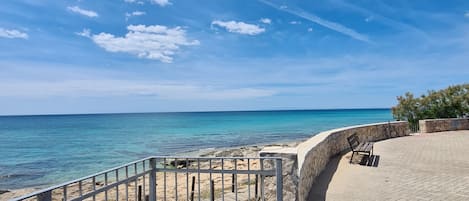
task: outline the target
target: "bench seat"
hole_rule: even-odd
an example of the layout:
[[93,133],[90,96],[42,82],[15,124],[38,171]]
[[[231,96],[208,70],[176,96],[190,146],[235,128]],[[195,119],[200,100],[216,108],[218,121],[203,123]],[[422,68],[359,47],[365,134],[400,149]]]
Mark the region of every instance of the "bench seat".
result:
[[369,159],[373,154],[373,147],[374,143],[372,142],[359,142],[358,136],[355,134],[353,134],[347,138],[347,140],[350,146],[350,148],[352,151],[352,155],[350,159],[350,164],[352,161],[353,157],[355,153],[366,153],[368,156]]

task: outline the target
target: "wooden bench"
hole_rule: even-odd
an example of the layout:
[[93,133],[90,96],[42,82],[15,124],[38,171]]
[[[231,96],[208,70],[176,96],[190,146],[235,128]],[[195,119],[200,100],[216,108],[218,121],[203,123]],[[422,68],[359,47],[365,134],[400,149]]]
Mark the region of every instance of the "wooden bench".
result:
[[347,138],[347,140],[349,144],[352,151],[352,155],[350,159],[350,164],[352,161],[353,156],[356,152],[358,154],[362,153],[366,153],[368,156],[368,160],[373,154],[373,142],[360,142],[358,136],[355,134],[353,134]]

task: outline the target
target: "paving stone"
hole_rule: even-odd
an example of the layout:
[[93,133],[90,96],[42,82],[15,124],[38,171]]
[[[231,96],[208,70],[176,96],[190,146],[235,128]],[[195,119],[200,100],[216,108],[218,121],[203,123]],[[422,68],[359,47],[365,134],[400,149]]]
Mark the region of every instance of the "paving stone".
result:
[[361,158],[354,159],[354,163],[349,163],[351,153],[338,157],[339,162],[337,166],[328,168],[337,168],[333,174],[321,175],[309,194],[309,200],[373,201],[380,200],[469,200],[469,131],[453,131],[419,135],[389,139],[375,143],[374,150],[375,158],[379,156],[379,162],[376,167],[358,164]]

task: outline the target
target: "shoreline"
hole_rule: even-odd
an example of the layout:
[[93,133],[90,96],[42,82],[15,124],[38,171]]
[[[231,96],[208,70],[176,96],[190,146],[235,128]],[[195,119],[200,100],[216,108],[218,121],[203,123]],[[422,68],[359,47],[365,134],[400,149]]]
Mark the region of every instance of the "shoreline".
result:
[[[173,156],[204,157],[259,157],[259,153],[263,148],[268,147],[295,147],[302,142],[309,138],[304,139],[290,140],[277,142],[267,143],[259,143],[240,146],[202,149],[195,151],[177,153]],[[46,186],[41,185],[41,186],[21,188],[15,189],[0,189],[0,200],[8,200],[17,197],[21,196],[55,185],[51,184]],[[116,164],[117,167],[120,164]]]

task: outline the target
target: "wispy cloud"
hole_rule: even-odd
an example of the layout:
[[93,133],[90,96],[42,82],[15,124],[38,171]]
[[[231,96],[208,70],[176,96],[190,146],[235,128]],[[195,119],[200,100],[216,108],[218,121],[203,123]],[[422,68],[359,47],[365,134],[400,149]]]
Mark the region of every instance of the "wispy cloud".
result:
[[13,39],[16,38],[24,39],[28,39],[28,37],[29,37],[27,33],[14,29],[5,29],[0,27],[0,37]]
[[463,15],[467,18],[469,18],[469,11],[468,11]]
[[125,13],[126,20],[127,20],[131,17],[135,16],[139,16],[146,15],[146,12],[140,11],[134,11],[130,13]]
[[356,31],[341,24],[323,19],[316,15],[302,10],[303,9],[289,7],[285,6],[277,5],[269,1],[265,0],[258,0],[261,2],[271,7],[281,11],[287,12],[291,14],[305,19],[325,27],[343,34],[358,40],[366,42],[371,42],[367,36],[363,34],[356,32]]
[[[149,1],[151,4],[155,4],[160,6],[163,7],[173,4],[168,0],[145,0],[145,1]],[[134,3],[142,5],[146,3],[144,3],[144,0],[124,0],[124,2],[129,3]]]
[[157,25],[148,26],[142,25],[131,25],[127,27],[128,32],[124,37],[120,37],[107,33],[103,33],[92,35],[88,29],[76,34],[90,38],[101,47],[110,52],[122,52],[132,54],[142,58],[158,60],[167,63],[171,63],[176,52],[183,46],[199,45],[199,40],[189,40],[186,36],[186,31],[180,27],[170,28],[165,26]]
[[346,2],[342,0],[332,0],[334,1],[330,1],[336,6],[338,6],[348,9],[346,10],[357,12],[367,16],[369,16],[365,18],[365,22],[377,21],[382,23],[388,26],[397,28],[403,30],[409,31],[413,33],[416,33],[423,37],[428,38],[427,34],[423,31],[419,29],[414,26],[398,21],[392,19],[384,16],[372,11],[356,5],[351,3]]
[[162,7],[169,5],[171,5],[171,2],[168,0],[150,0],[151,2],[152,3],[157,4]]
[[290,21],[289,23],[293,25],[301,24],[301,21]]
[[267,18],[261,18],[259,21],[265,24],[271,24],[272,20],[271,22],[271,19]]
[[253,24],[248,24],[243,22],[229,21],[223,21],[215,20],[210,24],[215,25],[224,28],[228,31],[234,33],[244,34],[249,35],[257,35],[261,33],[265,32],[265,29]]
[[102,79],[98,80],[80,79],[81,80],[47,81],[37,81],[0,83],[0,97],[28,97],[35,98],[55,96],[68,97],[98,97],[121,96],[140,96],[153,97],[158,99],[175,100],[221,100],[248,99],[271,96],[277,92],[271,90],[252,88],[219,88],[211,86],[202,86],[194,84],[166,84],[127,80],[118,80]]
[[135,0],[124,0],[124,2],[129,3],[136,3],[142,5],[144,4],[144,2],[140,0],[139,1]]
[[97,17],[99,16],[97,12],[90,10],[83,9],[77,6],[68,6],[67,9],[68,10],[75,13],[83,15],[89,17],[94,18],[92,17]]

